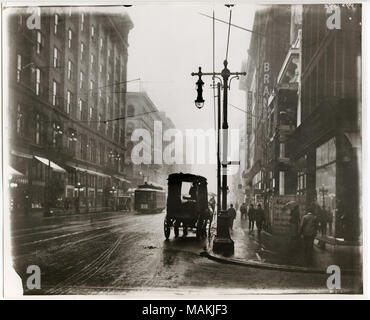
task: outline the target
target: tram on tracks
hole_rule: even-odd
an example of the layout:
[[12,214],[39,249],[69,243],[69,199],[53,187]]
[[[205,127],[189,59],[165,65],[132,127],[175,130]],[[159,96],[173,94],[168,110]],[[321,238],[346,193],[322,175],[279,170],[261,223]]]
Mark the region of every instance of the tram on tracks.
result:
[[134,192],[134,208],[136,212],[143,213],[159,213],[163,211],[166,207],[166,193],[164,188],[151,184],[145,183],[137,187]]

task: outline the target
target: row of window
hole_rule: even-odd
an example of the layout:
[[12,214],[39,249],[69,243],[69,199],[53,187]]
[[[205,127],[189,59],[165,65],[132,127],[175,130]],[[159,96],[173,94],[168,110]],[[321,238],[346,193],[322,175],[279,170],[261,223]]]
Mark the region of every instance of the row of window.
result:
[[[39,55],[43,46],[43,37],[42,33],[39,28],[36,32],[36,51]],[[60,15],[55,13],[53,20],[53,30],[55,35],[57,35],[61,29],[60,27],[61,21]],[[17,22],[17,27],[18,31],[23,30],[25,23],[25,17],[21,15],[18,15]],[[85,18],[85,14],[81,12],[80,17],[80,31],[83,32],[87,30],[85,25],[86,23]],[[74,37],[73,32],[70,28],[68,31],[68,48],[72,48],[73,44],[72,42]],[[96,29],[95,25],[91,25],[90,30],[90,35],[92,39],[96,39]],[[100,50],[104,50],[104,41],[103,37],[99,37],[99,46]],[[108,58],[110,58],[112,49],[108,48],[107,52]],[[67,16],[71,16],[70,12]]]
[[[19,54],[17,54],[16,78],[19,83],[21,80],[23,68],[27,67],[22,65],[22,56]],[[36,76],[36,90],[36,94],[39,95],[40,91],[38,90],[40,85],[41,79],[41,71],[39,67],[34,68],[33,66],[33,71]],[[70,81],[73,79],[74,65],[71,60],[68,60],[67,67],[67,77]],[[58,49],[54,47],[53,67],[58,68],[60,65],[58,55],[59,57]],[[85,79],[85,75],[83,71],[80,71],[79,78],[79,88],[82,89],[84,88]],[[96,87],[94,81],[90,79],[89,91],[90,89],[90,95],[93,96]],[[98,93],[99,97],[102,97],[102,88],[98,88]],[[110,75],[108,72],[107,78],[108,82],[110,79]],[[94,62],[94,58],[92,58],[92,65]],[[107,97],[108,102],[109,104],[109,97]],[[100,69],[102,72],[102,65]]]
[[[59,83],[54,80],[52,82],[52,106],[60,106],[60,101],[59,97],[60,87]],[[38,97],[41,93],[41,72],[40,68],[34,68],[35,78],[35,92]],[[16,77],[18,83],[21,79],[22,65],[22,56],[18,54],[17,57],[17,64]],[[67,89],[66,111],[69,115],[71,113],[71,109],[72,93]],[[90,80],[89,91],[90,96],[93,96],[96,85],[94,81]],[[67,75],[70,79],[73,71],[73,64],[69,59],[68,68]],[[83,101],[81,98],[79,101],[79,112],[77,115],[77,119],[82,119],[81,114],[83,107]],[[80,88],[82,89],[83,87],[85,76],[81,70],[80,75]],[[102,89],[99,87],[98,92],[99,97],[102,98]],[[110,104],[110,98],[108,95],[106,98],[106,102],[109,107]],[[113,112],[111,111],[109,116],[113,117]],[[118,110],[118,106],[116,103],[116,110]],[[102,99],[101,101],[102,105],[104,102]],[[112,110],[112,106],[108,109]]]
[[[25,125],[27,125],[26,121],[29,119],[25,119],[25,114],[23,106],[21,104],[17,104],[16,113],[16,134],[21,137],[25,137],[30,133],[25,130],[30,127]],[[34,120],[34,129],[35,127],[34,133],[33,140],[35,144],[40,145],[42,142],[43,122],[41,118],[40,114],[36,113]]]
[[[76,143],[78,140],[80,147],[80,155],[81,159],[90,161],[95,163],[97,161],[96,150],[96,144],[94,139],[89,139],[89,144],[86,135],[80,135],[80,139],[77,139],[77,134],[75,130],[71,129],[67,131],[67,137],[68,149],[74,156],[76,152]],[[16,113],[15,129],[17,136],[24,137],[28,136],[30,132],[27,132],[26,122],[32,119],[25,119],[25,112],[24,108],[21,104],[17,104]],[[44,129],[45,119],[42,118],[40,114],[36,113],[34,120],[34,125],[33,140],[35,144],[40,145],[44,144],[45,135],[46,133]],[[62,137],[64,133],[61,124],[53,123],[52,126],[52,144],[56,147],[62,145]],[[105,124],[105,131],[111,135],[113,135],[113,126],[115,133],[121,134],[121,139],[124,138],[123,128],[119,133],[118,125],[109,124]],[[99,147],[102,148],[101,155],[99,163],[103,165],[106,162],[105,157],[105,147],[102,142]],[[108,150],[109,153],[112,159],[116,159],[120,160],[117,152],[113,152],[113,150]]]
[[[123,164],[123,156],[116,151],[111,148],[106,147],[105,143],[96,143],[95,139],[87,137],[89,136],[82,134],[81,133],[79,141],[79,146],[80,150],[79,151],[81,159],[87,161],[94,163],[98,163],[99,165],[111,167],[115,168],[119,167],[122,168]],[[69,149],[76,148],[76,144],[75,141],[70,143]],[[72,152],[75,150],[71,150]]]

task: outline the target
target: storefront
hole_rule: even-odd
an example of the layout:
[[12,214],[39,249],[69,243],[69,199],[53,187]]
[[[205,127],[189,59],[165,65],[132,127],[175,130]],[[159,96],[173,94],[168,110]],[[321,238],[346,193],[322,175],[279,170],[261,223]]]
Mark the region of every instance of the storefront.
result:
[[[296,184],[296,193],[298,197],[305,199],[305,211],[310,211],[316,215],[319,223],[318,237],[330,239],[337,241],[357,241],[360,235],[359,204],[359,181],[358,177],[359,171],[356,151],[344,133],[339,133],[336,135],[326,136],[317,143],[306,148],[303,155],[294,160],[297,179]],[[305,212],[300,212],[302,216]]]
[[32,155],[26,152],[12,150],[10,154],[10,163],[14,170],[16,170],[23,176],[17,175],[17,181],[13,181],[12,188],[13,200],[13,209],[18,209],[22,207],[24,212],[28,212],[31,210],[36,210],[45,208],[47,204],[54,207],[62,206],[62,201],[64,194],[64,187],[66,170],[58,165],[53,161],[47,158],[36,155]]
[[[287,140],[286,147],[287,154],[297,178],[295,183],[296,194],[305,198],[305,212],[311,211],[317,216],[320,227],[317,235],[328,242],[340,243],[344,241],[351,243],[357,243],[361,240],[360,201],[360,185],[361,133],[358,121],[359,117],[357,100],[350,98],[329,98],[324,101],[320,102],[318,106],[303,118],[301,124],[292,133]],[[307,108],[307,104],[302,106]]]
[[12,213],[16,211],[22,213],[26,213],[28,202],[29,197],[28,190],[28,179],[24,174],[10,166],[8,168],[9,193],[10,199],[10,209]]
[[316,152],[315,189],[318,208],[315,213],[317,214],[320,224],[320,232],[322,236],[326,236],[333,237],[340,236],[340,230],[337,230],[335,221],[336,221],[336,176],[337,172],[336,167],[336,147],[335,138],[333,137],[316,148]]
[[106,187],[110,188],[112,177],[106,174],[92,168],[83,167],[72,163],[67,163],[68,167],[69,167],[68,180],[65,193],[68,200],[72,203],[75,209],[81,212],[88,212],[105,210],[109,205],[109,195],[104,190]]

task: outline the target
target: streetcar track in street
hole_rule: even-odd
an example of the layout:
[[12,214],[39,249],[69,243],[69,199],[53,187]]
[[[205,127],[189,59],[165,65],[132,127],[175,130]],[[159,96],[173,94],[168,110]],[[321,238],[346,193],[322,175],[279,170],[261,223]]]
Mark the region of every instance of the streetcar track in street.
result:
[[98,272],[106,265],[109,260],[111,256],[116,250],[119,246],[124,235],[123,233],[114,243],[100,254],[97,258],[93,260],[83,268],[59,283],[47,292],[49,294],[59,294],[63,292],[66,287],[75,287],[77,283],[82,284],[88,280]]
[[[70,221],[68,225],[63,225],[57,224],[49,226],[44,226],[33,228],[28,228],[15,231],[12,236],[11,239],[16,239],[28,236],[50,233],[51,233],[63,228],[78,228],[87,226],[91,226],[91,222],[83,224],[78,224],[79,221]],[[107,217],[103,219],[96,219],[95,223],[105,222],[108,220],[117,220],[123,217],[121,216],[116,217],[118,218],[108,217]],[[22,232],[27,231],[35,231],[31,233],[26,233],[22,234]],[[48,229],[44,231],[36,231],[40,229]]]
[[87,230],[78,231],[53,237],[44,239],[36,240],[37,241],[28,242],[17,245],[18,248],[23,247],[29,246],[33,245],[47,242],[65,238],[82,234],[90,232],[94,232],[94,231],[107,229],[116,227],[123,224],[123,222],[121,222],[119,223],[107,226],[102,226],[100,227]]
[[[84,242],[85,242],[98,239],[103,237],[107,237],[111,234],[104,233],[103,233],[89,237],[88,236],[84,238],[78,240],[65,243],[59,246],[59,249],[61,249],[68,246],[69,247],[80,244]],[[25,257],[23,256],[29,255],[27,254],[20,254],[13,258],[14,262]]]

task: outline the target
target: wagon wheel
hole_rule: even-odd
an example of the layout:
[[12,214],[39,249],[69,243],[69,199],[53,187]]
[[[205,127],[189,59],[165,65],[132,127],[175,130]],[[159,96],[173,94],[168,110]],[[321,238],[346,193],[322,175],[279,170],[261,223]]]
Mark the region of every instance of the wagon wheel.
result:
[[170,235],[170,231],[171,229],[170,224],[167,218],[165,218],[164,221],[164,234],[166,239],[168,240]]

